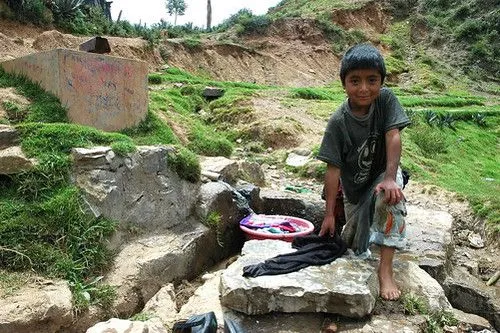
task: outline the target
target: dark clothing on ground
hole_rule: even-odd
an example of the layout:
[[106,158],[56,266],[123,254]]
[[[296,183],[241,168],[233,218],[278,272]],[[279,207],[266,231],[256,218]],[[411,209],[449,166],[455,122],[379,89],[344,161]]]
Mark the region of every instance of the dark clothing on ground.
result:
[[284,274],[296,271],[309,266],[315,266],[327,264],[342,256],[347,251],[347,246],[337,233],[334,237],[325,236],[321,237],[314,235],[295,237],[292,243],[292,247],[298,251],[281,255],[268,259],[261,263],[254,265],[245,266],[243,269],[243,277],[255,277],[263,275],[275,275]]

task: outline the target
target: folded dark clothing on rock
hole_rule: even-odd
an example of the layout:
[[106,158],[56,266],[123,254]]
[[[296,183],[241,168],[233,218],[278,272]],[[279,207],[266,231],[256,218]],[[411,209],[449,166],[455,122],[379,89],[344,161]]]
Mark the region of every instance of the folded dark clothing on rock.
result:
[[301,236],[293,238],[292,247],[298,250],[295,252],[284,254],[268,259],[263,262],[258,264],[245,266],[243,269],[243,277],[255,277],[263,275],[275,275],[284,274],[296,271],[309,266],[328,264],[340,257],[346,252],[347,246],[340,236],[336,234],[334,237],[326,236],[321,237],[316,235]]

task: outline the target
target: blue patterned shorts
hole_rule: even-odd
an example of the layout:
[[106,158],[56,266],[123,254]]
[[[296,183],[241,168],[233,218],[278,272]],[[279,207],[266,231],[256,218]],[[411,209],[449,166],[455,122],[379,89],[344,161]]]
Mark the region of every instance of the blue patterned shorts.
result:
[[[384,193],[382,192],[376,195],[374,191],[376,185],[382,181],[384,174],[381,174],[372,185],[368,194],[356,204],[350,203],[347,198],[344,198],[346,221],[342,234],[343,239],[356,254],[361,254],[365,252],[371,243],[382,246],[393,247],[399,249],[403,249],[406,245],[406,227],[404,218],[407,214],[406,207],[404,199],[395,205],[387,205],[384,201]],[[402,189],[403,185],[402,171],[398,169],[396,180],[397,183]]]

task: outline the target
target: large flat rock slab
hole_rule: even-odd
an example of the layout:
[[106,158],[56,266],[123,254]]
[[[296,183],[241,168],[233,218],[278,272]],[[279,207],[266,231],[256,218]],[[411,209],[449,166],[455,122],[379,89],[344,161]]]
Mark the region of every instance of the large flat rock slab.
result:
[[367,261],[351,258],[340,258],[330,264],[319,266],[311,266],[298,271],[277,276],[261,276],[253,278],[243,277],[243,267],[259,263],[276,255],[294,251],[289,243],[283,241],[269,240],[252,240],[246,242],[242,251],[242,256],[225,270],[221,278],[221,303],[226,307],[247,314],[264,314],[274,312],[324,312],[338,314],[348,317],[360,318],[371,313],[378,293],[378,281],[376,273],[372,265]]
[[435,210],[421,207],[415,205],[407,204],[407,215],[406,219],[407,225],[407,247],[403,253],[398,253],[398,258],[405,260],[410,260],[415,262],[435,279],[441,283],[444,281],[447,272],[448,260],[453,249],[452,242],[452,228],[453,218],[451,214],[445,211]]

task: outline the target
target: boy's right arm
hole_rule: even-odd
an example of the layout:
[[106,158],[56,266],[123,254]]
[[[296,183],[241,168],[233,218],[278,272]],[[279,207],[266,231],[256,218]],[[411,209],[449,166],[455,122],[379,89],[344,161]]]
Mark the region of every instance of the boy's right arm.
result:
[[324,219],[318,236],[328,235],[333,236],[335,231],[335,206],[340,177],[340,169],[334,165],[328,164],[324,182],[325,190],[325,197],[326,203],[325,214]]

